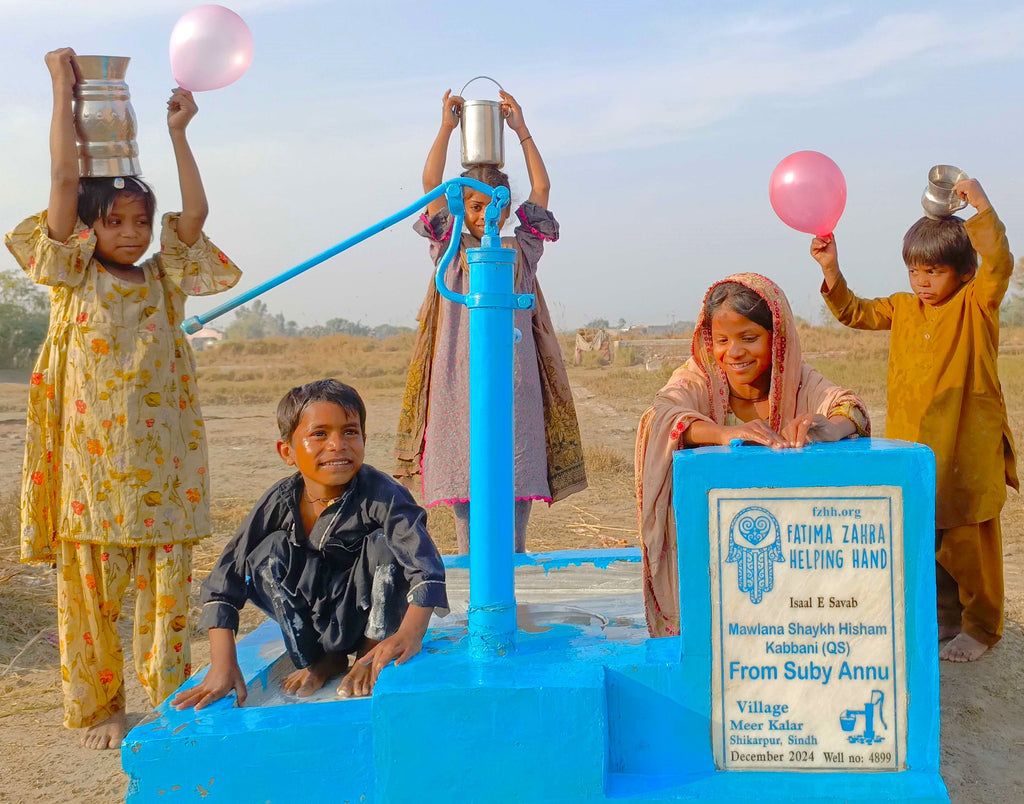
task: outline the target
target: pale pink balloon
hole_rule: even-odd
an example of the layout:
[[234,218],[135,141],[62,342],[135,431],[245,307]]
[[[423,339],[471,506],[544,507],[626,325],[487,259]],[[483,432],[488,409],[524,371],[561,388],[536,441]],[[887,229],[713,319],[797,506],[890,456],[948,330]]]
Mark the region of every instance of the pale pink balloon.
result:
[[251,64],[254,49],[252,33],[243,19],[233,11],[220,5],[201,5],[187,12],[175,24],[170,37],[170,59],[173,75],[180,86],[191,91],[205,91],[224,87],[239,79]]
[[787,156],[775,168],[770,178],[769,195],[772,207],[782,221],[796,230],[823,237],[832,233],[844,210],[847,196],[846,182],[837,164],[827,156],[815,151],[800,151]]

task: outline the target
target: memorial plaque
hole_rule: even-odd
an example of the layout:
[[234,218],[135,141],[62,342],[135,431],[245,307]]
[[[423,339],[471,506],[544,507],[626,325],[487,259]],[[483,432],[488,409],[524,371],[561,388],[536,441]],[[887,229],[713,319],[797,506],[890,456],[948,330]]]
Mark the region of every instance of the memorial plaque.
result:
[[718,768],[726,770],[903,770],[906,766],[906,669],[904,624],[903,509],[901,488],[892,486],[776,489],[712,489],[708,492],[712,615],[712,715],[714,754]]

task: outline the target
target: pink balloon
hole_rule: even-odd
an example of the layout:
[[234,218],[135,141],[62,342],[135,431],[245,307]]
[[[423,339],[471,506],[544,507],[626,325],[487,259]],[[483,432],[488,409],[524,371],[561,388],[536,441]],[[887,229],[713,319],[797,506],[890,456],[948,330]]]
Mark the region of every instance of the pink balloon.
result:
[[847,196],[846,182],[837,164],[824,154],[814,151],[800,151],[787,156],[776,166],[770,178],[769,195],[772,207],[780,219],[789,226],[799,231],[824,237],[832,233],[844,210]]
[[191,91],[205,91],[225,87],[240,78],[250,66],[253,56],[253,37],[245,21],[233,11],[220,5],[203,5],[190,10],[179,19],[172,30],[170,41],[170,59],[173,75],[180,86]]

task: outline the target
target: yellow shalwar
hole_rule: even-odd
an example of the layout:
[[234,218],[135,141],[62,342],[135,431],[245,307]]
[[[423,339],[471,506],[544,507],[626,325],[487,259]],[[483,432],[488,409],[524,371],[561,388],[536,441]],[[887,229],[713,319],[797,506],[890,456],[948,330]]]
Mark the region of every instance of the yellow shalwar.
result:
[[944,625],[961,624],[964,633],[990,646],[999,640],[1002,632],[1003,587],[1002,552],[998,518],[1006,496],[1006,485],[1019,489],[1014,448],[997,371],[999,339],[999,307],[1007,289],[1014,265],[1003,225],[991,208],[966,221],[966,230],[982,261],[975,276],[940,306],[927,305],[911,292],[873,299],[858,299],[841,276],[830,292],[821,289],[827,305],[841,323],[858,329],[891,330],[887,385],[886,437],[924,443],[935,453],[937,477],[936,512],[939,613]]
[[154,707],[171,693],[191,674],[187,619],[191,578],[191,542],[134,548],[61,540],[58,544],[58,626],[66,727],[73,728],[85,727],[101,721],[125,707],[122,646],[117,631],[124,592],[131,581],[136,586],[133,650],[135,672]]
[[186,296],[217,293],[233,286],[242,273],[204,234],[190,247],[177,238],[177,214],[163,216],[159,254],[140,264],[142,283],[126,282],[109,273],[94,256],[96,234],[79,220],[66,242],[50,239],[45,212],[27,219],[5,236],[5,243],[29,278],[52,289],[49,329],[31,377],[21,501],[21,560],[58,563],[58,624],[65,695],[65,724],[70,727],[88,726],[105,718],[123,702],[121,648],[116,629],[123,591],[133,579],[140,592],[135,623],[135,652],[140,678],[154,705],[180,684],[188,673],[187,612],[192,544],[211,533],[205,435],[196,386],[194,357],[180,327]]

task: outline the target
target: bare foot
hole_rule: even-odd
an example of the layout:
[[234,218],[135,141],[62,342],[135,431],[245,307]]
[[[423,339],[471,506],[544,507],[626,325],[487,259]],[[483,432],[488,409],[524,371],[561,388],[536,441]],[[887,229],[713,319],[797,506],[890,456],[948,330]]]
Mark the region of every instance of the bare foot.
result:
[[356,661],[339,685],[337,693],[341,698],[351,698],[364,697],[370,695],[373,687],[372,666]]
[[965,633],[960,633],[947,644],[939,653],[939,659],[954,662],[969,662],[978,660],[990,647],[976,640]]
[[943,641],[954,637],[961,633],[961,629],[960,625],[947,626],[943,625],[939,625],[938,634],[939,641]]
[[91,749],[102,750],[119,748],[127,732],[126,718],[124,710],[115,712],[102,721],[86,729],[81,741],[83,746]]
[[327,680],[348,668],[348,657],[343,654],[327,654],[309,668],[299,669],[288,675],[282,682],[282,688],[286,693],[296,695],[300,697],[307,697],[323,687]]

